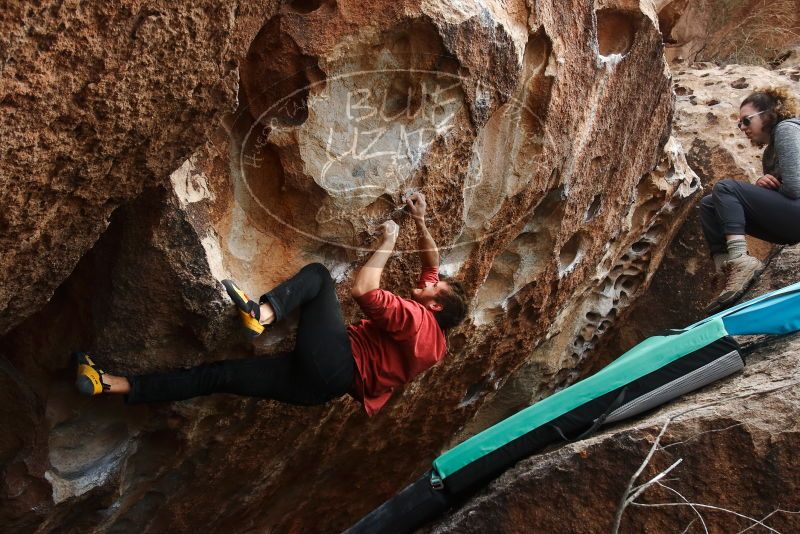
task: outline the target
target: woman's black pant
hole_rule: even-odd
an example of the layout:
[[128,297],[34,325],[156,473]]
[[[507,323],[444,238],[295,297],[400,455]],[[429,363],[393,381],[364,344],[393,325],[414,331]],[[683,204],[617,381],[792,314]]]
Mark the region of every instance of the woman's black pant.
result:
[[260,301],[269,303],[275,311],[277,322],[300,306],[300,317],[295,350],[272,357],[222,361],[185,370],[130,377],[131,390],[126,401],[131,403],[173,401],[215,393],[229,393],[271,399],[298,405],[310,405],[321,404],[351,391],[355,366],[346,329],[332,279],[327,269],[317,262],[306,266],[293,277],[262,296]]
[[800,199],[794,200],[777,191],[730,179],[726,179],[715,184],[710,195],[703,197],[700,203],[700,216],[705,237],[713,255],[727,252],[725,235],[749,235],[772,243],[783,244],[794,244],[800,242]]

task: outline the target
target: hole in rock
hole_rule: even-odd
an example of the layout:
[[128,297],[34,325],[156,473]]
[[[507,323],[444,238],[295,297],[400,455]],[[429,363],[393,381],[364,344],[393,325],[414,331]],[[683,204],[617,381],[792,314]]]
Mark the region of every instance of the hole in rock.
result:
[[573,268],[579,261],[585,245],[585,237],[582,232],[577,232],[567,241],[561,249],[559,255],[559,269],[562,274],[567,272]]
[[[118,398],[106,397],[87,399],[76,392],[70,354],[76,350],[88,350],[103,369],[127,374],[142,362],[171,366],[157,344],[165,345],[176,361],[175,368],[190,361],[184,349],[197,350],[194,341],[185,341],[187,317],[165,301],[175,300],[174,288],[179,287],[152,244],[158,227],[161,190],[146,190],[141,197],[114,211],[107,229],[82,257],[69,277],[60,285],[44,308],[3,337],[0,345],[28,364],[27,378],[43,385],[43,444],[40,450],[46,452],[54,498],[58,501],[88,492],[100,484],[125,460],[149,410],[144,406],[121,409]],[[166,289],[173,297],[158,294],[158,287]],[[169,231],[180,230],[178,224]],[[23,421],[24,413],[16,416]]]
[[488,381],[484,380],[469,386],[465,394],[460,402],[458,406],[463,407],[471,404],[478,400],[486,390],[488,385]]
[[[327,194],[311,177],[306,176],[296,163],[303,163],[294,146],[280,147],[264,139],[266,134],[256,135],[260,128],[247,113],[242,112],[231,133],[234,147],[232,153],[234,172],[239,171],[244,186],[237,190],[237,201],[248,216],[249,222],[264,233],[286,234],[287,229],[317,235],[318,214]],[[245,249],[257,249],[257,243],[249,238],[252,232],[244,229],[235,231],[240,237],[236,246]],[[287,172],[284,166],[284,158],[291,164]]]
[[634,253],[640,254],[649,250],[651,244],[645,241],[639,241],[635,243],[634,243],[631,248]]
[[523,309],[522,317],[526,321],[532,325],[537,324],[540,318],[540,309],[533,306],[528,306]]
[[[203,278],[197,256],[202,253],[195,234],[175,208],[164,200],[170,196],[161,188],[145,189],[140,196],[114,211],[107,229],[84,255],[44,308],[9,335],[16,338],[0,340],[0,346],[19,346],[13,351],[26,361],[37,362],[38,369],[52,371],[52,375],[36,377],[43,383],[51,381],[46,402],[46,416],[51,431],[49,435],[51,462],[55,470],[69,477],[91,476],[90,470],[105,468],[107,460],[121,450],[129,435],[125,425],[135,426],[134,418],[142,414],[143,407],[120,409],[118,398],[84,399],[74,389],[70,352],[85,349],[104,370],[126,376],[159,369],[177,368],[198,363],[198,355],[206,349],[197,334],[210,323],[202,307],[218,295],[218,289],[191,282],[191,290],[199,305],[190,309],[186,304],[187,277]],[[78,440],[81,426],[86,428],[83,445]],[[178,258],[192,258],[191,265],[183,264]],[[36,335],[47,330],[48,336]]]
[[601,208],[602,200],[602,194],[597,194],[593,199],[585,214],[584,218],[584,222],[587,222],[593,219],[599,212]]
[[302,14],[307,14],[317,10],[325,3],[323,0],[293,0],[288,3],[288,5],[292,10]]
[[536,281],[536,277],[541,273],[552,260],[554,255],[555,239],[554,234],[561,222],[566,205],[563,198],[563,187],[558,187],[547,194],[534,209],[533,216],[520,234],[510,244],[508,250],[512,252],[519,258],[518,267],[513,274],[515,292],[527,285]]
[[467,338],[465,334],[459,333],[452,336],[448,338],[450,348],[454,353],[458,353],[466,347],[467,342]]
[[575,344],[582,341],[587,341],[591,339],[596,329],[595,325],[587,325],[582,329],[580,334],[576,338]]
[[553,258],[555,242],[553,233],[558,227],[563,216],[565,205],[563,197],[563,187],[558,187],[547,194],[534,209],[534,214],[524,229],[493,262],[491,270],[484,285],[480,288],[476,300],[475,310],[486,309],[477,319],[486,320],[490,317],[494,318],[501,309],[497,307],[494,311],[487,309],[502,304],[510,296],[535,280]]
[[474,308],[477,313],[475,317],[476,323],[483,324],[490,322],[500,315],[503,311],[501,306],[512,293],[515,287],[514,276],[520,264],[520,256],[510,251],[505,251],[494,259],[490,272],[477,294]]
[[637,231],[642,228],[651,221],[662,207],[665,201],[665,194],[654,184],[650,172],[642,177],[638,184],[636,189],[635,206],[631,220],[632,231]]
[[650,228],[644,235],[643,239],[648,241],[652,243],[657,242],[665,232],[666,230],[663,224],[659,223]]
[[516,297],[511,297],[507,304],[507,311],[506,315],[510,321],[518,318],[522,310],[522,307]]
[[544,75],[551,52],[551,43],[545,32],[541,30],[531,36],[527,44],[523,58],[525,86],[523,101],[524,107],[520,114],[521,125],[533,145],[529,148],[533,155],[540,153],[544,144],[542,137],[549,107],[553,82],[553,77]]
[[544,231],[549,235],[552,235],[554,230],[558,228],[563,217],[566,207],[564,189],[563,185],[549,191],[534,209],[534,214],[530,223],[525,227],[537,232]]
[[[435,107],[440,100],[429,91],[430,87],[438,83],[449,85],[455,80],[445,75],[439,81],[425,80],[425,75],[415,70],[437,70],[440,65],[446,73],[448,68],[446,60],[439,65],[430,62],[435,58],[428,56],[443,51],[443,46],[437,32],[429,24],[415,23],[403,29],[388,33],[383,38],[382,54],[386,57],[380,61],[385,61],[393,67],[383,75],[387,78],[375,84],[374,89],[383,96],[379,106],[383,120],[410,120],[419,113],[423,105],[430,107],[431,116],[446,116],[448,111],[441,107]],[[386,86],[380,90],[376,88]]]
[[551,48],[550,40],[542,28],[530,36],[524,52],[524,63],[525,67],[531,74],[546,68],[550,56]]
[[633,276],[628,275],[619,277],[616,281],[615,286],[615,290],[619,292],[620,296],[627,297],[635,292],[641,284],[644,278],[644,274],[641,273]]
[[240,69],[241,81],[240,96],[252,116],[267,126],[273,118],[283,125],[299,125],[306,121],[308,116],[307,102],[309,93],[326,78],[319,66],[315,57],[304,54],[291,36],[281,29],[281,17],[274,17],[259,32],[251,44]]
[[730,84],[732,88],[739,89],[745,89],[750,86],[746,78],[742,77],[734,81]]
[[636,25],[632,15],[621,11],[610,9],[603,9],[596,12],[597,26],[597,38],[599,53],[603,56],[610,56],[614,54],[623,55],[629,52],[633,44],[636,31]]

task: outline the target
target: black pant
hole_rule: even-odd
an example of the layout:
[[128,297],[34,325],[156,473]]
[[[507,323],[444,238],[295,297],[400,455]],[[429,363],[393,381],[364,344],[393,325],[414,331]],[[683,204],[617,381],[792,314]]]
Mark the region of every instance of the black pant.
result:
[[301,307],[295,350],[272,357],[222,361],[185,370],[130,377],[131,390],[126,401],[133,403],[181,400],[214,393],[227,393],[271,399],[298,405],[312,405],[321,404],[348,393],[351,389],[355,368],[355,364],[333,281],[327,269],[318,262],[304,267],[293,277],[261,297],[260,301],[270,303],[276,314],[276,321],[282,319],[297,307]]
[[749,235],[772,243],[783,244],[794,244],[800,242],[800,199],[796,200],[791,199],[779,192],[731,179],[726,179],[715,184],[710,195],[703,197],[700,203],[700,215],[704,234],[713,255],[727,252],[725,235]]

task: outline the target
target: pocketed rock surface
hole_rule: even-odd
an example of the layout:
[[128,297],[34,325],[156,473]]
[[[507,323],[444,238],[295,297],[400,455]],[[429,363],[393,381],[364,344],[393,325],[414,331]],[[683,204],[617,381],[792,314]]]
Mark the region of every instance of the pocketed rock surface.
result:
[[0,87],[0,131],[4,148],[0,162],[0,271],[4,272],[0,292],[0,333],[5,333],[41,308],[107,228],[112,211],[141,194],[144,188],[158,185],[204,142],[220,116],[234,111],[239,82],[237,65],[265,19],[277,12],[277,2],[258,1],[239,6],[210,1],[157,3],[132,1],[112,3],[45,2],[41,3],[11,2],[0,12],[0,39],[2,83]]
[[[593,332],[592,357],[579,360],[578,371],[561,371],[546,388],[542,388],[542,370],[535,360],[530,360],[505,381],[502,387],[482,404],[473,420],[462,429],[453,444],[549,394],[554,385],[564,385],[599,369],[646,337],[662,330],[689,324],[705,316],[705,308],[724,286],[724,278],[715,276],[713,263],[703,236],[698,207],[700,199],[712,192],[714,184],[726,178],[753,183],[762,175],[761,156],[764,148],[752,144],[736,126],[740,102],[752,92],[763,87],[788,87],[800,99],[800,69],[782,66],[771,69],[760,67],[735,65],[717,66],[706,62],[689,65],[673,65],[676,100],[672,131],[676,143],[686,154],[686,162],[699,179],[702,189],[688,200],[684,218],[646,292],[630,306],[617,308],[613,327],[605,315]],[[773,251],[770,244],[748,237],[749,252],[765,261]]]
[[[800,67],[780,66],[773,69],[739,65],[715,66],[705,62],[689,66],[675,66],[676,109],[673,132],[684,148],[689,165],[698,175],[703,185],[702,192],[692,199],[693,206],[655,275],[646,295],[627,310],[621,320],[625,327],[617,329],[600,344],[591,362],[592,369],[598,369],[642,339],[658,331],[691,323],[705,316],[705,308],[725,285],[723,277],[715,277],[714,268],[700,224],[698,203],[703,196],[711,194],[714,184],[724,179],[732,179],[753,183],[763,175],[761,158],[764,148],[753,145],[736,127],[739,105],[751,92],[764,87],[787,87],[800,99]],[[748,251],[764,261],[776,250],[769,244],[748,236]]]
[[[2,404],[0,523],[8,531],[218,531],[333,532],[342,530],[419,475],[515,369],[527,370],[534,397],[574,379],[601,337],[645,290],[701,186],[677,141],[669,136],[674,100],[655,11],[651,4],[616,0],[594,7],[584,2],[342,2],[296,1],[275,5],[136,5],[16,7],[2,13],[5,54],[3,131],[9,147],[2,161],[2,284],[0,288],[0,388]],[[376,225],[390,217],[401,223],[401,238],[382,282],[401,294],[412,286],[417,267],[413,226],[401,209],[403,196],[417,189],[428,195],[430,229],[443,251],[443,271],[465,280],[473,309],[466,323],[450,335],[447,359],[405,388],[372,420],[348,397],[313,409],[223,395],[166,405],[126,407],[119,398],[81,399],[74,390],[68,356],[74,349],[87,349],[104,369],[121,374],[152,372],[231,358],[264,357],[292,346],[292,321],[253,342],[244,339],[218,279],[231,276],[255,296],[313,260],[332,270],[347,320],[360,316],[348,293],[353,275],[374,245]],[[479,421],[482,425],[510,410],[505,405]]]
[[[800,370],[800,336],[794,334],[781,337],[749,336],[745,342],[746,366],[744,371],[673,402],[637,420],[616,425],[588,439],[521,461],[447,518],[425,529],[432,533],[525,532],[580,533],[611,532],[625,494],[652,480],[680,460],[679,464],[637,497],[622,513],[619,532],[703,532],[704,526],[711,532],[767,531],[796,532],[800,527],[800,468],[795,459],[800,440]],[[800,266],[800,246],[783,249],[747,298],[796,282]],[[633,484],[632,478],[655,446],[655,452]],[[666,424],[666,430],[655,444]]]

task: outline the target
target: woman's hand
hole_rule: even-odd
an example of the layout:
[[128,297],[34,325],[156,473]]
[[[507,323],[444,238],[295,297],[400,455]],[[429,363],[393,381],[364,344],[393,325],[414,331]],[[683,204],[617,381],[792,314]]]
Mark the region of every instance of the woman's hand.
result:
[[778,190],[781,186],[781,182],[773,175],[767,174],[757,180],[756,185],[761,187],[774,190]]

